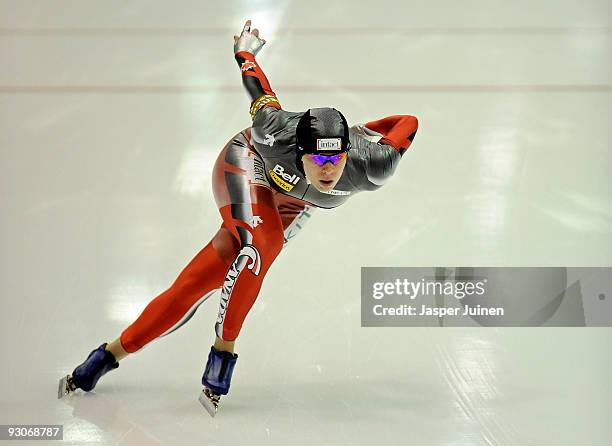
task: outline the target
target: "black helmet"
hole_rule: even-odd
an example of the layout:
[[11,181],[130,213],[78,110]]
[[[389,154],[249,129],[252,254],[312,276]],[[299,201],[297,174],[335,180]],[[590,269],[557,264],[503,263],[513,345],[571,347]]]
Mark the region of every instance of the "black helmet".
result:
[[347,122],[344,116],[337,110],[333,108],[325,107],[323,108],[313,108],[308,110],[301,116],[296,129],[296,164],[298,169],[304,173],[301,159],[304,154],[315,153],[334,153],[345,152],[349,150],[351,146],[349,139],[349,131]]
[[346,119],[337,109],[325,107],[327,108],[315,108],[307,110],[302,116],[299,121],[296,130],[296,137],[297,151],[302,155],[307,153],[330,152],[344,152],[350,150],[349,131]]

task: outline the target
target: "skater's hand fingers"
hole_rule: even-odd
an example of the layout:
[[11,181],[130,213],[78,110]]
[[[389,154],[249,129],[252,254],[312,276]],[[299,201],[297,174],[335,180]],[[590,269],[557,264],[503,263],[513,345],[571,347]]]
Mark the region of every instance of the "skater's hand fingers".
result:
[[265,39],[261,39],[259,36],[259,31],[258,29],[254,29],[252,32],[252,34],[258,38],[262,43],[264,43],[266,42]]
[[243,34],[246,32],[250,32],[251,21],[250,19],[246,21],[242,31],[242,35]]
[[250,19],[245,22],[241,34],[238,36],[234,36],[234,53],[242,51],[246,51],[251,53],[255,55],[259,52],[261,48],[266,42],[265,40],[259,38],[259,30],[255,28],[256,29],[251,30],[251,21]]

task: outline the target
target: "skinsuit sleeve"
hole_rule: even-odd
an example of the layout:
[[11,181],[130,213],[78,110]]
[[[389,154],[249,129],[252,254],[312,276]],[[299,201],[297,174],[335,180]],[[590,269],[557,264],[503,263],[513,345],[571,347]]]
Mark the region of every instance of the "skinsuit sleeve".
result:
[[274,109],[282,109],[276,95],[272,89],[267,78],[255,58],[255,55],[246,51],[240,51],[235,54],[235,58],[241,70],[242,82],[251,100],[250,114],[253,120],[254,120],[259,111],[266,107],[270,107]]
[[259,146],[262,155],[272,154],[280,147],[285,147],[291,143],[294,133],[291,129],[295,126],[289,125],[290,121],[299,120],[300,113],[290,112],[283,110],[262,69],[252,53],[241,51],[235,54],[235,58],[241,70],[242,82],[251,100],[250,114],[253,120],[252,129],[252,138]]
[[364,171],[359,187],[363,190],[375,190],[382,186],[394,173],[402,156],[412,143],[418,128],[418,121],[416,117],[408,115],[394,115],[377,120],[354,126],[353,130],[357,136],[353,144],[358,151]]

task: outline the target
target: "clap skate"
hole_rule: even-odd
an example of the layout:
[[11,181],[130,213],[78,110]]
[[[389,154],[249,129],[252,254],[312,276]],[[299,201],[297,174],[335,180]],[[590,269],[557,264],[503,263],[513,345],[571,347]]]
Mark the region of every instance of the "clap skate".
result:
[[74,392],[78,388],[88,392],[94,388],[100,378],[109,371],[117,368],[119,364],[111,352],[104,350],[107,344],[105,343],[91,352],[83,363],[76,367],[71,376],[67,375],[59,380],[58,391],[58,399]]
[[217,350],[213,347],[211,347],[203,377],[202,378],[202,383],[205,387],[200,394],[199,401],[212,417],[216,415],[219,405],[221,396],[226,395],[229,391],[233,370],[239,355],[233,353]]
[[204,388],[200,394],[199,399],[200,402],[207,411],[213,418],[215,416],[220,402],[221,395],[214,392],[207,388]]
[[76,386],[71,375],[67,375],[61,378],[59,382],[58,393],[58,399],[59,399],[75,391],[77,387]]

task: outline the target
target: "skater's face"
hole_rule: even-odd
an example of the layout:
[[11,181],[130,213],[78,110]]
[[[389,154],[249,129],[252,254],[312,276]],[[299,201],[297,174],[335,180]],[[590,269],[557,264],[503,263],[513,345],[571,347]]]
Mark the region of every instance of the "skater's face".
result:
[[331,159],[320,165],[322,159],[313,159],[311,155],[306,155],[302,156],[304,171],[308,179],[315,188],[322,192],[327,192],[333,189],[339,180],[345,167],[347,158],[346,153],[341,154],[341,156],[335,155],[337,158]]

